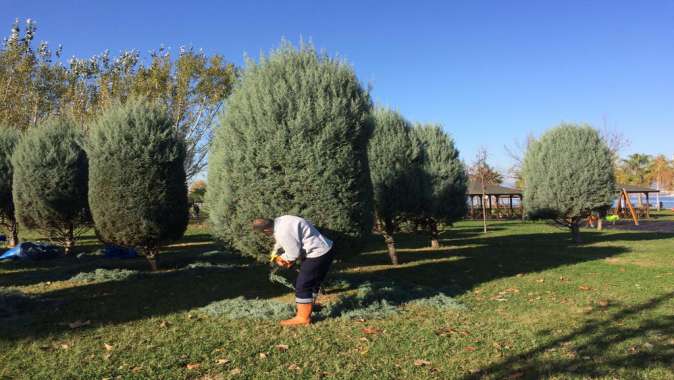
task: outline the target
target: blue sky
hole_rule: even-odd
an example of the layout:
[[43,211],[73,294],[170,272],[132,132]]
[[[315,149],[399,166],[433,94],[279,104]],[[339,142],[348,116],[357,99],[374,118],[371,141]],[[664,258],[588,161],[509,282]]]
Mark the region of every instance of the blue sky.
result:
[[302,38],[312,41],[317,47],[348,59],[364,83],[372,85],[375,102],[395,108],[412,121],[440,122],[455,139],[464,159],[471,163],[480,145],[488,148],[491,163],[502,170],[512,164],[503,147],[525,139],[528,133],[537,134],[561,122],[586,122],[601,128],[604,124],[625,134],[632,142],[624,154],[635,152],[674,154],[674,1],[629,2],[625,1],[415,1],[411,2],[337,1],[328,2],[308,1],[48,1],[2,0],[0,22],[6,36],[15,17],[35,19],[38,24],[38,39],[64,45],[64,55],[89,56],[110,48],[111,52],[135,48],[145,52],[163,45],[176,49],[182,44],[221,54],[236,64],[241,64],[245,53],[254,57],[277,46],[283,37],[295,42]]

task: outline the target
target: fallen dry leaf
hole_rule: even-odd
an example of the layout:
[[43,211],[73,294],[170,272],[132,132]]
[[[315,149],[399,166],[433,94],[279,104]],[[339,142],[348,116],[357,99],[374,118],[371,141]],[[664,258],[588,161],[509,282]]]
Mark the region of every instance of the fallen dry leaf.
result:
[[541,278],[539,279],[537,279],[536,282],[540,283],[544,283],[545,281],[545,279]]
[[219,374],[211,375],[208,374],[198,378],[198,380],[224,380],[224,376],[221,374]]
[[130,370],[134,373],[138,373],[142,370],[142,366],[137,366],[133,368]]
[[366,334],[378,334],[382,332],[383,331],[379,329],[374,327],[366,327],[362,329],[362,332]]
[[201,364],[199,363],[190,363],[186,365],[186,367],[188,370],[192,370],[200,368]]
[[60,345],[60,348],[66,350],[70,348],[70,346],[68,344],[64,343]]
[[289,346],[284,344],[278,344],[274,347],[280,351],[285,351],[289,349]]
[[600,300],[596,303],[601,307],[605,307],[604,308],[609,306],[609,301],[607,300]]
[[105,343],[104,342],[104,347],[106,351],[111,351],[113,348],[113,346],[109,344]]
[[165,328],[169,326],[171,324],[167,321],[163,320],[162,322],[161,320],[160,326],[161,328]]
[[417,366],[428,366],[432,364],[430,361],[423,359],[417,359],[414,361],[414,365]]
[[89,320],[84,321],[78,320],[68,324],[68,326],[72,329],[73,329],[89,325],[91,324],[91,321]]
[[473,352],[477,350],[477,347],[473,346],[467,346],[463,349],[466,351]]
[[242,372],[240,368],[235,368],[230,371],[230,375],[235,376],[241,374],[241,372]]
[[221,359],[216,359],[216,364],[220,365],[224,365],[230,362],[230,360],[225,358],[219,358]]
[[590,289],[592,288],[587,285],[581,285],[577,288],[580,290],[587,291],[592,290]]
[[294,364],[290,364],[287,368],[289,370],[296,371],[300,371],[301,369],[301,367],[296,364],[292,363]]
[[444,336],[455,334],[460,334],[464,336],[466,336],[470,335],[468,332],[455,329],[450,327],[446,327],[435,332],[437,335]]
[[259,353],[259,358],[261,359],[265,359],[267,358],[267,354],[262,352],[263,353]]

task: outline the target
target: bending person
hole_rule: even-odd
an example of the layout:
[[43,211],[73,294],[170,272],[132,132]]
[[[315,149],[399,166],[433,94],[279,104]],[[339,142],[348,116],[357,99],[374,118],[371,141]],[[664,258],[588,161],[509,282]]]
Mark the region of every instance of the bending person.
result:
[[287,268],[293,267],[298,258],[302,259],[298,277],[295,285],[297,313],[295,317],[281,322],[282,326],[307,325],[311,323],[311,314],[316,297],[333,261],[334,254],[332,248],[333,242],[318,231],[311,223],[304,219],[296,216],[286,215],[273,219],[254,219],[253,224],[253,229],[268,236],[273,236],[275,240],[273,252],[283,249],[283,253],[274,260],[277,265]]

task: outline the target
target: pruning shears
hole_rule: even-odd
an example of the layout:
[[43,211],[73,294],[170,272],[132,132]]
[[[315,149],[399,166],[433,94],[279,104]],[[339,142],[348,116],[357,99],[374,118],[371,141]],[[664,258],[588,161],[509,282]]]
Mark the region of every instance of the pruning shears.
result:
[[272,264],[276,262],[276,258],[280,257],[280,255],[278,255],[276,250],[272,250],[270,253],[270,263],[272,263]]

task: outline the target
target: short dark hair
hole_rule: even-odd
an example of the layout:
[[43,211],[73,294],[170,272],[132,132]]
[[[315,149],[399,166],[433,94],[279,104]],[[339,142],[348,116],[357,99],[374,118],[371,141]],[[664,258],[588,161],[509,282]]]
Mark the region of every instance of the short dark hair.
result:
[[274,225],[274,221],[272,219],[264,218],[258,218],[253,221],[253,225],[252,226],[254,231],[261,232],[267,229],[271,229]]

